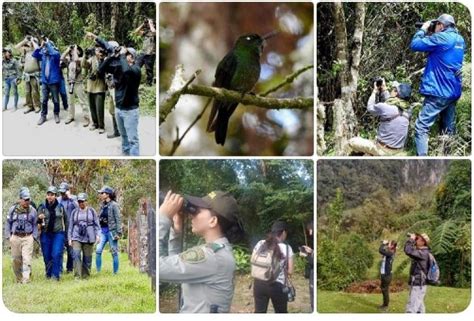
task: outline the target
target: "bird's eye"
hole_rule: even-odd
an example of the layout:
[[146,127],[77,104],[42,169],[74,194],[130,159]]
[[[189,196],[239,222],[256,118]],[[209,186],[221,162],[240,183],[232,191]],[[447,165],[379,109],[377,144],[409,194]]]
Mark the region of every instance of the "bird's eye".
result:
[[249,36],[245,38],[247,39],[245,40],[251,40],[251,37]]

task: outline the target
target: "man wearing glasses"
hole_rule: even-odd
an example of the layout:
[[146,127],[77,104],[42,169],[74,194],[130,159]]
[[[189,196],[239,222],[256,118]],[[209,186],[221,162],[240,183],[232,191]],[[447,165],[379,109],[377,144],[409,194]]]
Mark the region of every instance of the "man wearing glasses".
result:
[[37,212],[30,204],[31,197],[28,189],[25,188],[20,189],[19,201],[9,209],[7,219],[5,225],[5,237],[8,238],[10,243],[13,262],[13,269],[17,283],[30,283],[31,268],[31,264],[33,252],[33,247],[34,241],[37,237]]
[[465,47],[464,39],[456,28],[454,18],[448,14],[443,14],[435,20],[425,22],[419,30],[415,34],[411,43],[411,49],[414,51],[427,52],[428,56],[426,65],[420,87],[420,92],[425,98],[423,105],[415,125],[415,140],[418,156],[427,156],[428,152],[428,140],[430,129],[439,115],[441,119],[441,134],[452,135],[455,133],[455,108],[457,100],[460,98],[462,90],[462,66]]

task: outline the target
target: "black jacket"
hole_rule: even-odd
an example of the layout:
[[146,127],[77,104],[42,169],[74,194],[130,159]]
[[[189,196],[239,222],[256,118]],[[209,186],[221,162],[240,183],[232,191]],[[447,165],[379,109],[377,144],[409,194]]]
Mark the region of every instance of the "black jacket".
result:
[[419,248],[421,249],[416,248],[415,240],[409,239],[405,244],[404,250],[407,256],[409,256],[412,260],[410,270],[410,275],[408,283],[410,285],[426,285],[426,274],[428,273],[430,257],[429,258],[430,251],[428,247]]
[[383,255],[385,260],[385,267],[383,275],[387,276],[391,275],[392,271],[392,266],[395,254],[395,253],[389,250],[387,245],[381,244],[380,248],[379,249],[379,253]]

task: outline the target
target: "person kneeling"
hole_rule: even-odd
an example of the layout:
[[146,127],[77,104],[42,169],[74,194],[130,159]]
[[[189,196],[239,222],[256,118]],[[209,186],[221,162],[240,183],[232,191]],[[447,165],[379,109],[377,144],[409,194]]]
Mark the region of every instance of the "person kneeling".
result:
[[368,101],[367,110],[371,114],[379,117],[380,123],[377,134],[376,140],[374,141],[357,136],[349,140],[349,145],[353,152],[358,152],[374,156],[400,156],[405,155],[403,151],[408,134],[409,122],[412,112],[412,108],[410,108],[409,100],[411,96],[411,86],[406,83],[402,83],[394,82],[392,90],[390,93],[386,90],[385,80],[381,86],[382,96],[387,100],[376,103],[376,95],[379,90],[374,83],[374,90]]

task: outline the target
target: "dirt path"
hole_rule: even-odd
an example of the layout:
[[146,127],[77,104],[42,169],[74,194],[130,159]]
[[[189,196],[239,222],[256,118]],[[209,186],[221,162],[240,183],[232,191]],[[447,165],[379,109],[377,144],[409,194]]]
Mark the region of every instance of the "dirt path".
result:
[[[121,156],[121,138],[108,139],[106,134],[112,132],[112,118],[106,109],[105,126],[107,133],[101,134],[97,131],[91,131],[87,128],[82,127],[82,116],[81,109],[76,106],[76,120],[66,126],[65,122],[68,113],[61,108],[60,115],[61,123],[55,124],[53,117],[53,105],[49,106],[47,122],[40,126],[36,125],[41,115],[34,112],[24,115],[25,107],[20,107],[17,111],[13,111],[12,102],[10,102],[9,110],[2,112],[3,152],[4,156]],[[156,147],[156,117],[141,116],[139,122],[140,156],[154,156]],[[19,106],[23,106],[24,100],[20,99]]]

